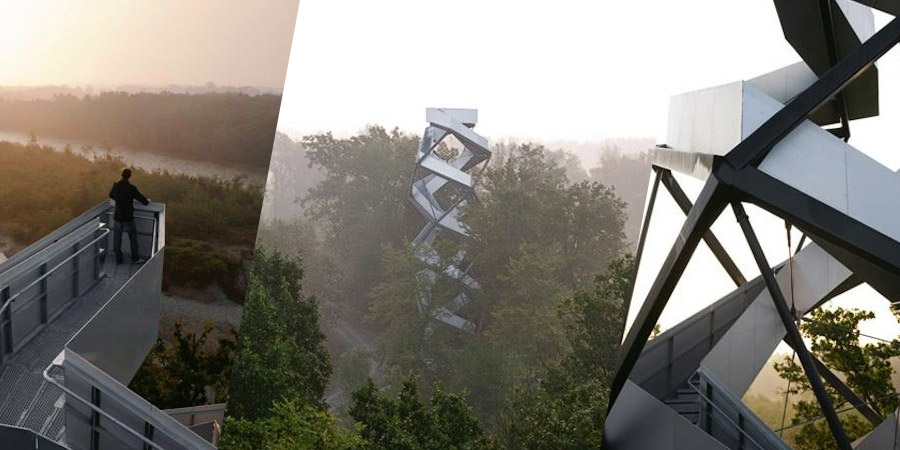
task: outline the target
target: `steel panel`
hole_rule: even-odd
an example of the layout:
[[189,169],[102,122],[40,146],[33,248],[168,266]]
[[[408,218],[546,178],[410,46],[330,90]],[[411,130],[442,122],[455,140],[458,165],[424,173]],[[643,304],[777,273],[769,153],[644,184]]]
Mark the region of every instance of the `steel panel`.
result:
[[[665,450],[696,449],[694,450],[728,449],[670,408],[633,383],[628,380],[620,393],[620,399],[614,405],[606,421],[604,432],[604,442],[608,448],[627,450],[642,450],[646,449]],[[648,426],[653,428],[648,433]]]
[[[731,392],[740,397],[744,394],[768,361],[775,349],[785,336],[785,331],[768,291],[763,291],[702,361],[702,367],[711,373]],[[851,272],[815,243],[805,246],[794,258],[793,301],[799,314],[803,314],[818,303],[830,292],[850,277]],[[787,300],[791,302],[791,279],[789,267],[783,263],[775,276]]]
[[82,329],[67,345],[68,349],[77,353],[124,384],[128,383],[156,341],[158,333],[160,304],[164,251],[160,251],[138,270],[128,281]]

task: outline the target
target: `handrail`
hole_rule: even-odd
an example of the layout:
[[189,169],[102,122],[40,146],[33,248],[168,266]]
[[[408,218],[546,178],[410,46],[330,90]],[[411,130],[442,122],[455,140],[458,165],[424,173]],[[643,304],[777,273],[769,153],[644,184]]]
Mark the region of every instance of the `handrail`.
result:
[[[152,229],[152,235],[151,252],[150,256],[152,256],[158,251],[159,247],[159,243],[157,242],[158,230],[158,226],[159,220],[155,217],[149,217],[139,216],[135,215],[134,219],[148,220],[153,222]],[[105,215],[112,215],[115,213],[111,211],[107,211],[102,214]]]
[[109,233],[109,228],[101,228],[101,236],[96,238],[68,257],[51,269],[20,290],[9,298],[5,302],[0,308],[0,314],[2,314],[11,304],[14,301],[26,291],[30,289],[49,276],[64,265],[101,240],[107,237]]
[[129,433],[143,441],[147,445],[151,446],[157,450],[167,450],[140,433],[134,430],[103,410],[102,408],[83,398],[60,383],[48,373],[51,368],[56,367],[63,367],[54,362],[45,369],[42,374],[44,379],[58,388],[63,391],[66,395],[76,399],[115,424]]
[[[756,441],[752,436],[747,433],[738,425],[731,420],[727,413],[717,406],[712,400],[707,397],[698,389],[692,384],[688,383],[689,387],[701,397],[708,404],[717,411],[719,412],[722,417],[742,435],[749,439],[758,449],[766,449]],[[737,414],[740,414],[739,410]]]
[[11,255],[7,261],[0,264],[0,272],[5,272],[26,263],[32,258],[38,255],[40,251],[57,242],[64,237],[69,235],[80,227],[86,225],[94,218],[101,216],[109,207],[107,203],[104,202],[99,204],[30,245],[21,251]]

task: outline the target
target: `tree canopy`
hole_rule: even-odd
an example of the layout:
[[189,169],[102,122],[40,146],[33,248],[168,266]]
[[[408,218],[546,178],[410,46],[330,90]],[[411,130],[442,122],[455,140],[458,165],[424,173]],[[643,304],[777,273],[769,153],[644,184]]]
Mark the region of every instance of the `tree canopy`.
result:
[[[884,417],[891,415],[900,404],[900,394],[891,381],[895,373],[890,360],[900,355],[900,341],[896,338],[886,342],[860,343],[859,323],[875,318],[873,312],[836,307],[815,309],[799,326],[803,334],[812,341],[811,352],[828,367],[838,373],[852,391]],[[818,402],[809,396],[812,388],[800,364],[794,358],[786,357],[781,362],[775,362],[775,368],[781,377],[789,381],[788,395],[799,399],[793,404],[795,412],[790,424],[800,429],[793,435],[796,448],[803,450],[838,448],[825,421]],[[846,407],[850,404],[833,388],[826,383],[826,389],[836,409],[849,409],[839,416],[844,430],[851,440],[858,439],[875,428],[859,414]]]

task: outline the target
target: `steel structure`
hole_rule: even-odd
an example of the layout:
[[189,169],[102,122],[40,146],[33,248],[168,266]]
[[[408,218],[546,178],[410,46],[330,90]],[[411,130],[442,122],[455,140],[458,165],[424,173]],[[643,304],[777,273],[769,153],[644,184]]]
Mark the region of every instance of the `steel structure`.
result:
[[[893,197],[900,191],[900,176],[849,144],[851,120],[878,115],[878,73],[874,62],[900,41],[900,20],[895,19],[876,32],[871,7],[896,16],[900,9],[900,1],[778,0],[774,1],[785,37],[803,61],[753,79],[674,96],[670,104],[667,143],[652,150],[653,180],[636,257],[636,277],[649,273],[647,289],[634,289],[629,304],[630,326],[623,340],[612,386],[603,444],[609,449],[783,449],[787,444],[740,401],[782,339],[794,349],[839,449],[900,449],[897,411],[887,419],[844,384],[841,377],[811,354],[801,338],[797,323],[805,314],[860,283],[866,283],[892,302],[900,301],[900,206]],[[649,341],[649,337],[702,240],[735,284],[735,290]],[[661,184],[687,216],[665,259],[650,268],[640,264]],[[792,257],[773,266],[766,256],[743,204],[753,204],[804,233]],[[731,209],[760,276],[748,280],[710,228],[726,209]],[[873,432],[851,444],[826,389],[826,382],[876,428]],[[673,172],[702,180],[703,188],[693,202],[682,190]]]
[[[474,183],[472,173],[476,168],[485,166],[491,155],[487,140],[474,132],[473,128],[477,122],[477,109],[427,108],[426,119],[429,124],[424,133],[416,157],[415,168],[411,185],[411,201],[425,219],[425,225],[414,239],[418,258],[427,266],[416,275],[421,288],[416,306],[420,312],[455,329],[469,333],[475,332],[477,328],[476,322],[463,316],[460,311],[470,300],[470,293],[480,288],[479,284],[467,274],[472,264],[463,250],[448,258],[441,257],[435,247],[436,239],[445,231],[465,239],[469,237],[469,233],[459,219],[460,210],[475,199]],[[450,301],[440,304],[433,299],[432,291],[440,273],[459,282],[459,291]],[[437,152],[439,146],[449,135],[455,137],[464,147],[452,157],[443,156]]]

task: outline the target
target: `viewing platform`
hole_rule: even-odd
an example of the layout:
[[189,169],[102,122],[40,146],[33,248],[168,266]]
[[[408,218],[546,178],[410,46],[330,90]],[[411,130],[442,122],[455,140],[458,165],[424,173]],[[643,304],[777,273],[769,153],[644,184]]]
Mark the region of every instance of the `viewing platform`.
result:
[[196,424],[196,429],[205,430],[206,439],[191,430],[179,419],[163,412],[127,387],[158,338],[165,237],[165,208],[164,204],[136,205],[135,218],[142,264],[132,264],[126,231],[122,245],[126,263],[117,265],[113,254],[113,205],[105,201],[0,264],[0,442],[11,444],[10,450],[41,449],[100,450],[108,449],[213,450],[221,419]]

